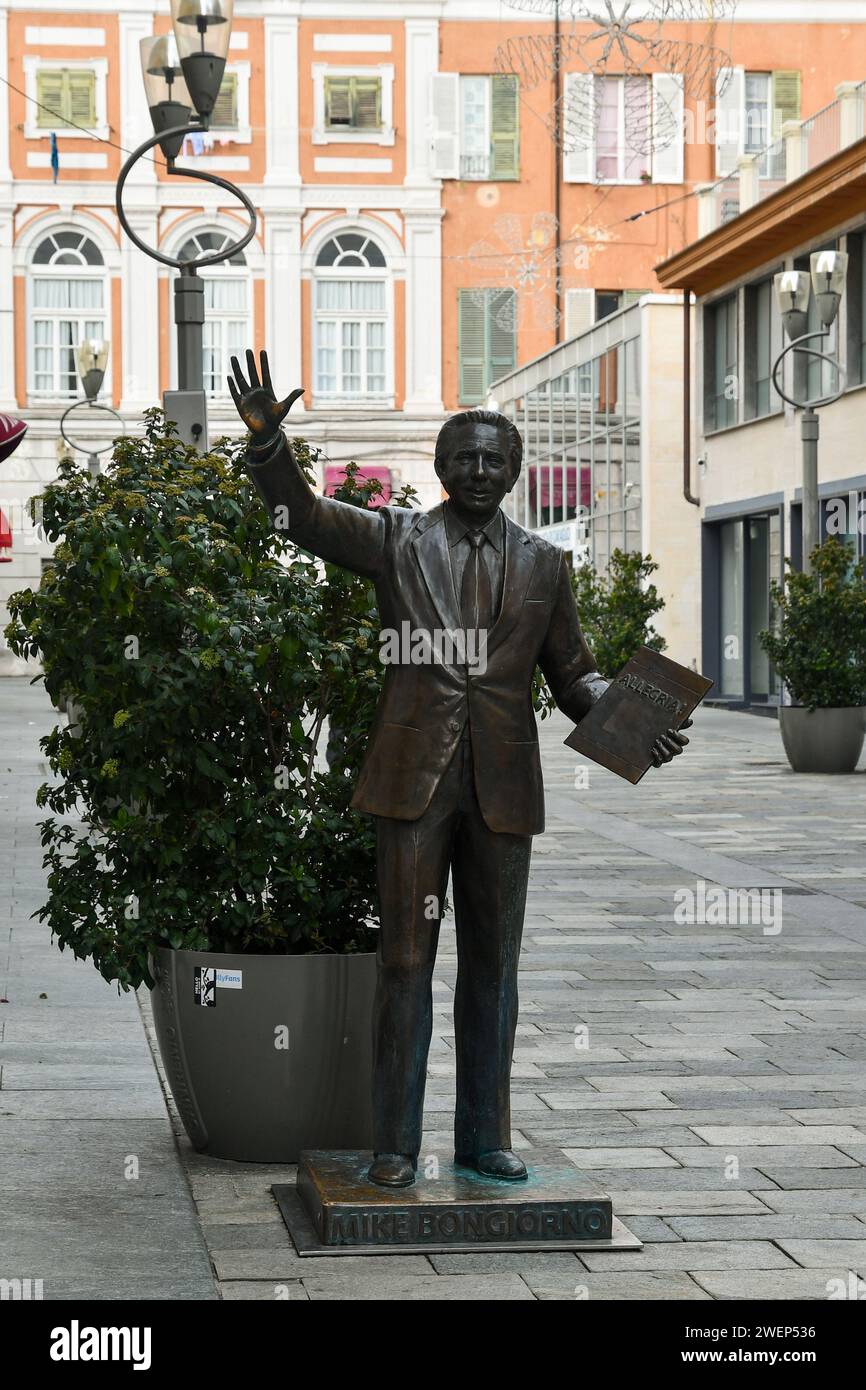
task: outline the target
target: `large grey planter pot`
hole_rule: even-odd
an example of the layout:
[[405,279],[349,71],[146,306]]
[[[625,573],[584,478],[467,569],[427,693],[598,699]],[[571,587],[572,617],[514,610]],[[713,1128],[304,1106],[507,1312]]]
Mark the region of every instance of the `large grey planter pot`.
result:
[[[162,1060],[183,1124],[195,1148],[218,1157],[253,1162],[292,1163],[304,1148],[366,1149],[372,1146],[371,1082],[372,1066],[372,1010],[376,976],[376,954],[288,956],[199,952],[162,948],[152,960],[152,1007]],[[196,967],[228,972],[227,984],[216,983],[213,1006],[200,1005],[196,991]]]
[[818,708],[812,711],[803,706],[783,706],[778,710],[782,738],[787,756],[794,771],[805,773],[845,774],[855,772],[866,734],[866,707],[839,708]]

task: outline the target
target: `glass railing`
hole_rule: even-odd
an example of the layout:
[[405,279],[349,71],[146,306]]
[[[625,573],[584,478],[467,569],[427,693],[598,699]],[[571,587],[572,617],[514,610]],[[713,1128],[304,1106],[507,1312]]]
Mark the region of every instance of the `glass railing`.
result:
[[837,100],[802,122],[803,156],[803,166],[804,172],[812,169],[828,160],[842,148],[841,133],[841,103]]

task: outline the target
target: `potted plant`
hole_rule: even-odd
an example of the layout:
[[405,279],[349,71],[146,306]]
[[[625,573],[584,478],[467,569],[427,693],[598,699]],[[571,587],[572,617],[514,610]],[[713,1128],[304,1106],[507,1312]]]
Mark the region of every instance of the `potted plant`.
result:
[[643,644],[658,652],[665,650],[666,642],[653,628],[653,619],[666,605],[651,577],[660,567],[649,555],[615,549],[611,553],[607,573],[599,575],[590,563],[579,567],[573,576],[572,583],[586,641],[596,658],[600,672],[609,678],[615,676]]
[[[243,447],[223,441],[203,457],[173,438],[158,411],[147,411],[144,437],[118,439],[109,471],[94,479],[66,459],[42,499],[45,532],[58,545],[40,587],[13,595],[7,639],[17,655],[40,658],[47,692],[74,700],[81,728],[55,728],[41,743],[56,779],[40,789],[37,800],[52,813],[41,826],[50,897],[39,913],[58,941],[123,989],[149,986],[163,1062],[187,1131],[195,1147],[226,1158],[292,1162],[301,1147],[368,1147],[370,1140],[371,1009],[375,979],[375,852],[372,825],[348,805],[380,687],[373,592],[365,582],[306,557],[276,535],[242,466]],[[378,484],[358,486],[352,467],[341,497],[366,505]],[[338,730],[325,763],[321,746],[327,720]]]
[[772,583],[771,599],[776,618],[774,629],[760,632],[759,639],[792,698],[793,704],[779,706],[779,722],[785,750],[794,772],[850,773],[856,769],[866,731],[866,561],[854,559],[849,548],[833,536],[812,551],[812,572],[807,575],[788,566],[784,584]]

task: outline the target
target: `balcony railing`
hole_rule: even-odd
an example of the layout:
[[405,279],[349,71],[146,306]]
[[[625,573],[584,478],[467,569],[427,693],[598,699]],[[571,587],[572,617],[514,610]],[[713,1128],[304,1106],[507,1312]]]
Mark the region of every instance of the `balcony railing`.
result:
[[789,121],[784,124],[781,138],[759,151],[743,156],[739,161],[738,169],[699,190],[699,236],[707,235],[779,190],[784,184],[802,176],[830,159],[866,134],[866,81],[858,83],[848,82],[838,85],[836,100],[803,121]]

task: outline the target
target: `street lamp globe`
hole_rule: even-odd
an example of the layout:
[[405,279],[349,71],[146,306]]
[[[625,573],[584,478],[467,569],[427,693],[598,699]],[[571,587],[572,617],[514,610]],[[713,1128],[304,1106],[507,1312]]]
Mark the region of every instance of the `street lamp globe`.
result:
[[[192,103],[182,71],[176,41],[173,34],[146,37],[140,41],[140,59],[147,101],[155,134],[168,129],[188,124],[192,113]],[[174,160],[180,152],[184,135],[175,135],[159,142],[166,160]]]
[[811,279],[821,320],[825,327],[829,328],[836,319],[846,282],[849,254],[833,250],[815,252],[810,256]]
[[777,301],[787,335],[793,341],[806,333],[808,326],[808,313],[811,291],[811,280],[808,272],[792,270],[777,273],[774,278],[774,284]]
[[102,386],[109,355],[109,341],[101,338],[89,338],[80,342],[76,352],[77,369],[88,401],[95,401]]
[[233,15],[233,0],[171,0],[171,15],[182,69],[193,104],[202,122],[206,125],[210,118],[219,92],[224,72]]

